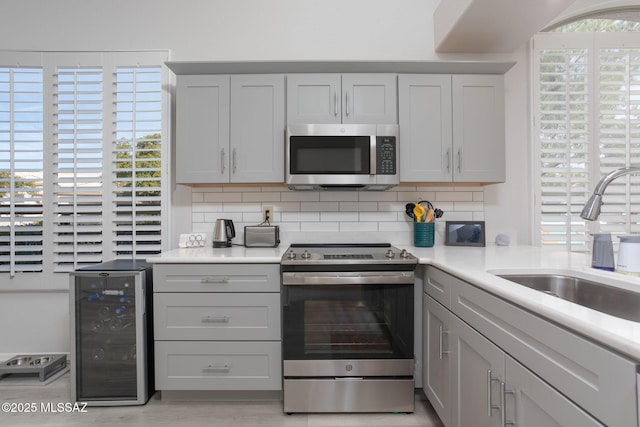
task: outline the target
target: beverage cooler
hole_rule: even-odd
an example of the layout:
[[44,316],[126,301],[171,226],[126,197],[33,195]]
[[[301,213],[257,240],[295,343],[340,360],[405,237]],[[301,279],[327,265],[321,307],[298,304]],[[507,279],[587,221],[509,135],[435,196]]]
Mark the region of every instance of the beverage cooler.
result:
[[139,260],[117,260],[78,269],[70,275],[70,339],[72,344],[71,353],[71,401],[97,406],[138,405],[145,404],[154,391],[153,354],[152,265]]

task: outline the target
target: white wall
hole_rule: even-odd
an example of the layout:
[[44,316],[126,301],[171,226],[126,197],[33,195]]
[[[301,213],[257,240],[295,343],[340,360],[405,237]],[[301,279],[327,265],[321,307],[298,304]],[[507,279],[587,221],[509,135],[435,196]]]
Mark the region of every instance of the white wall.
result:
[[[433,45],[433,12],[439,0],[130,0],[4,0],[2,6],[3,23],[0,27],[0,50],[127,50],[160,48],[172,50],[172,59],[181,61],[232,60],[428,60],[446,57],[435,53]],[[520,62],[506,76],[507,133],[507,183],[471,191],[471,197],[484,198],[484,204],[472,201],[471,215],[478,219],[483,213],[488,226],[512,233],[512,240],[527,242],[530,217],[527,213],[529,200],[527,171],[529,166],[527,142],[528,65],[526,48],[513,55]],[[11,331],[5,330],[0,341],[0,353],[24,353],[68,351],[68,305],[65,293],[12,293],[0,295],[0,324],[13,326]],[[197,228],[193,215],[198,201],[209,189],[192,193],[190,189],[180,188],[173,196],[174,218],[187,216],[190,226]],[[431,191],[436,197],[438,189],[415,189],[416,192]],[[217,208],[207,208],[211,219]],[[445,198],[455,191],[446,190],[441,195]],[[453,56],[462,59],[472,59],[468,56]]]

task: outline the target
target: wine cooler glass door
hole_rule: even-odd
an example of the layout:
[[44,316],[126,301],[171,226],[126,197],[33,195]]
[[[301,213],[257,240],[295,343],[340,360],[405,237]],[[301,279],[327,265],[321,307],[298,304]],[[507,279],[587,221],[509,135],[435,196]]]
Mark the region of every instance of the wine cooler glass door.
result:
[[111,275],[77,276],[75,290],[76,326],[75,347],[77,368],[76,387],[78,400],[95,400],[106,399],[111,400],[115,397],[124,400],[135,400],[137,396],[137,328],[136,315],[139,308],[137,298],[140,293],[136,291],[136,275]]

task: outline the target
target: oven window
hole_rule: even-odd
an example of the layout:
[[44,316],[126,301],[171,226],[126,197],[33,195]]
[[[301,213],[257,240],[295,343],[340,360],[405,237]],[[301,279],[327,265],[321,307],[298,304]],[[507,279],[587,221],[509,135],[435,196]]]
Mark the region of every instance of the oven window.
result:
[[337,285],[332,286],[285,286],[283,290],[283,338],[284,356],[285,360],[306,359],[314,359],[413,358],[413,285]]
[[290,141],[290,174],[370,174],[370,136],[365,136],[291,136]]

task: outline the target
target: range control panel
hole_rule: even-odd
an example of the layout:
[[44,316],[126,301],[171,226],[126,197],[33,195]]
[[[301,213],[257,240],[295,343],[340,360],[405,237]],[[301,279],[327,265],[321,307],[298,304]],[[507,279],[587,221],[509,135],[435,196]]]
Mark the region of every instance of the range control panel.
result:
[[376,156],[377,160],[376,169],[376,174],[387,175],[396,175],[396,137],[392,136],[376,136]]

